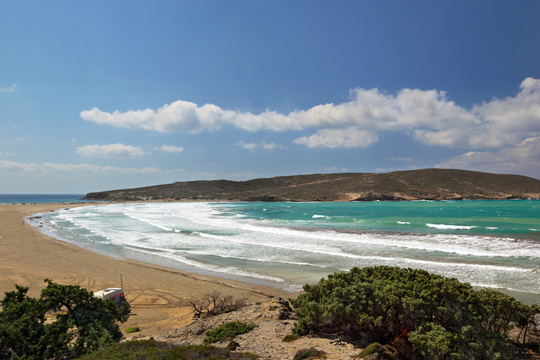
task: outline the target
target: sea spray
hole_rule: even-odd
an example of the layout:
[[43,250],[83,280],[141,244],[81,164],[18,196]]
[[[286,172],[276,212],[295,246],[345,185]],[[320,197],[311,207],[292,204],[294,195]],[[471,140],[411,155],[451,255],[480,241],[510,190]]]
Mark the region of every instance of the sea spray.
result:
[[529,230],[540,228],[540,201],[458,201],[452,202],[308,203],[172,203],[118,204],[77,208],[44,214],[44,227],[57,237],[109,255],[131,258],[192,271],[206,273],[260,283],[296,291],[306,282],[315,282],[334,271],[345,271],[355,266],[385,265],[418,268],[467,281],[474,285],[495,288],[512,293],[540,299],[540,233]]

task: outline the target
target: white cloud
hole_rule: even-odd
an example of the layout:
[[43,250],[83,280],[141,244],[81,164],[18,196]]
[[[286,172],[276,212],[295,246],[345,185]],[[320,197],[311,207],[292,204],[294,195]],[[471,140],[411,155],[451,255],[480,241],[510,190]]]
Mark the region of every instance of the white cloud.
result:
[[150,109],[122,112],[116,111],[112,113],[103,112],[96,107],[90,110],[81,112],[80,115],[84,120],[123,128],[152,130],[165,133],[176,132],[198,133],[204,130],[211,130],[218,129],[225,119],[234,115],[234,111],[225,111],[217,106],[209,104],[199,107],[194,103],[183,101],[176,101],[169,105],[166,104],[156,111]]
[[0,87],[0,92],[10,93],[14,92],[18,92],[19,90],[17,89],[18,85],[14,83],[14,84],[11,85],[7,87],[1,88]]
[[390,160],[395,161],[409,162],[413,162],[416,160],[410,157],[391,157]]
[[295,143],[313,147],[365,147],[378,141],[378,133],[385,131],[400,131],[411,135],[417,140],[426,144],[453,147],[479,148],[508,146],[529,137],[540,136],[540,79],[527,78],[521,83],[519,94],[501,100],[496,99],[473,106],[469,111],[448,99],[445,92],[436,90],[402,89],[394,95],[384,93],[376,89],[355,89],[350,91],[350,100],[343,103],[318,105],[306,110],[296,110],[284,115],[268,109],[260,114],[227,110],[211,104],[200,106],[190,102],[178,101],[155,110],[150,109],[108,113],[95,108],[80,113],[84,120],[123,128],[142,129],[167,133],[172,132],[198,133],[205,130],[214,131],[226,124],[252,132],[264,130],[281,131],[317,129],[314,134],[296,139]]
[[305,145],[309,148],[322,147],[336,148],[341,147],[351,148],[366,147],[378,141],[378,137],[376,132],[360,130],[353,128],[347,129],[324,129],[320,130],[315,134],[308,137],[295,138],[294,143],[298,144]]
[[522,141],[514,146],[505,148],[494,152],[485,152],[471,151],[436,165],[436,167],[443,168],[457,168],[500,173],[516,173],[527,174],[534,177],[540,178],[540,137],[532,137]]
[[141,148],[122,144],[118,143],[116,144],[98,145],[98,144],[82,146],[77,148],[77,153],[84,156],[109,158],[113,157],[118,158],[124,158],[137,157],[147,155]]
[[40,164],[32,163],[21,163],[9,161],[0,161],[0,170],[31,173],[70,173],[77,172],[101,174],[105,175],[110,174],[141,174],[162,173],[162,171],[156,168],[151,167],[141,168],[123,168],[108,166],[98,166],[87,164],[64,164],[44,163]]
[[241,141],[237,143],[236,142],[235,146],[240,146],[245,149],[250,150],[248,151],[254,152],[254,151],[258,146],[258,144],[253,142],[251,143],[246,143],[243,141]]
[[179,147],[172,145],[164,145],[159,148],[156,148],[156,150],[160,150],[164,152],[172,153],[176,153],[181,152],[185,149],[183,147]]
[[0,151],[0,156],[11,156],[16,155],[15,153],[3,152]]
[[26,141],[27,139],[22,137],[18,137],[14,140],[19,141]]
[[243,141],[241,141],[233,145],[239,146],[252,152],[254,152],[257,148],[261,148],[269,151],[279,149],[287,149],[287,147],[281,144],[277,144],[273,142],[269,143],[262,141],[258,143],[253,142],[251,143],[247,143]]

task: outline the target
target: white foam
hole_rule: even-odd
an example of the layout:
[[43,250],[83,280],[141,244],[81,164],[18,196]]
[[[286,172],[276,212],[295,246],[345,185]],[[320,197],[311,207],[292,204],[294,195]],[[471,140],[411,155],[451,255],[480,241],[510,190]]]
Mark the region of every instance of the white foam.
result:
[[427,223],[426,226],[429,227],[439,229],[448,230],[446,229],[455,230],[468,230],[478,227],[476,226],[471,226],[457,225],[437,224],[433,224]]
[[[220,212],[220,205],[205,203],[168,203],[164,204],[119,204],[78,208],[56,212],[46,224],[52,231],[67,231],[65,227],[60,226],[55,230],[52,223],[71,224],[69,230],[86,234],[78,237],[93,240],[87,232],[100,237],[96,243],[114,245],[120,252],[124,249],[153,257],[160,257],[205,270],[284,283],[284,279],[276,274],[262,274],[235,266],[243,261],[253,262],[248,266],[255,266],[258,261],[264,269],[294,266],[300,274],[287,274],[285,280],[304,279],[312,274],[319,278],[325,269],[346,269],[356,266],[386,265],[419,268],[473,283],[487,283],[494,286],[516,282],[515,288],[528,289],[540,292],[540,285],[532,279],[531,272],[540,269],[540,243],[532,240],[521,240],[472,235],[434,234],[350,233],[331,230],[320,230],[301,228],[314,223],[314,219],[328,218],[328,215],[306,213],[306,219],[293,222],[297,228],[278,226],[283,223],[290,227],[291,221],[246,219],[244,215],[235,213],[233,205]],[[461,230],[476,227],[472,226],[438,224],[425,224],[441,230]],[[401,225],[409,225],[409,221],[396,221]],[[208,264],[214,258],[216,263]],[[72,235],[76,242],[77,235]]]

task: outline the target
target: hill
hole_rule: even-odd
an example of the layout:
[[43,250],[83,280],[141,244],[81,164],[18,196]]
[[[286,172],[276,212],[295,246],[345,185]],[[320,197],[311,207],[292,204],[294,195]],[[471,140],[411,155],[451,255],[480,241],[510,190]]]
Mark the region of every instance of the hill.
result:
[[347,173],[302,175],[255,179],[246,181],[233,181],[225,180],[178,182],[170,184],[100,192],[88,193],[84,199],[89,200],[122,201],[176,200],[203,201],[364,201],[387,200],[397,201],[412,200],[463,200],[486,199],[540,199],[540,180],[524,176],[500,174],[448,169],[423,169],[385,173]]

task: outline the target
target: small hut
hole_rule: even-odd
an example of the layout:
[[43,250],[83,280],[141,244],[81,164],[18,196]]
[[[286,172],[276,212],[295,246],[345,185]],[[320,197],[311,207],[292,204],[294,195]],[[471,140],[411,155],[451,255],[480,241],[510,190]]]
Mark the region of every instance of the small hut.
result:
[[125,297],[124,294],[123,288],[106,288],[108,289],[101,290],[94,293],[94,297],[104,300],[112,299],[119,309],[125,306],[129,307],[130,306]]

